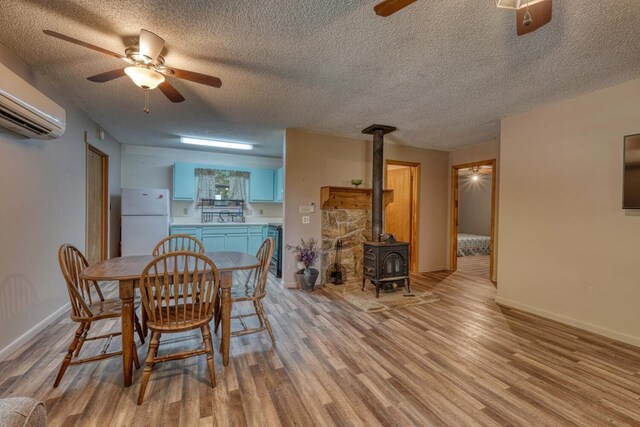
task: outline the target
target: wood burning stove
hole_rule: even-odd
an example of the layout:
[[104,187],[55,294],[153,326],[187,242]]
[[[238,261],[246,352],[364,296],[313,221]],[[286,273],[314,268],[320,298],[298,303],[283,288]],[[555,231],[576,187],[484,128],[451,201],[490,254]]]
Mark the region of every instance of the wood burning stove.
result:
[[382,240],[383,208],[382,198],[383,192],[383,151],[384,135],[397,129],[392,126],[374,124],[363,130],[363,133],[373,135],[373,162],[372,185],[372,242],[364,243],[363,292],[367,278],[376,286],[376,297],[379,297],[380,288],[384,285],[385,289],[390,289],[404,285],[406,290],[405,295],[411,295],[409,273],[409,244],[404,242],[396,242],[393,236],[386,236],[386,239]]
[[409,258],[409,244],[405,242],[397,242],[392,238],[386,241],[364,243],[363,283],[361,288],[364,290],[367,278],[376,286],[376,297],[379,297],[379,292],[382,287],[389,290],[398,287],[406,287],[406,293],[410,295]]

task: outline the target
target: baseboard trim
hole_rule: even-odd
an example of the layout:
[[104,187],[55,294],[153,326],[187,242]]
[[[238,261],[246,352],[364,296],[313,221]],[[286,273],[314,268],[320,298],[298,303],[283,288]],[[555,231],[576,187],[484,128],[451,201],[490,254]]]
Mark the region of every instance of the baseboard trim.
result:
[[19,348],[49,325],[59,316],[70,308],[70,304],[68,302],[55,311],[8,345],[4,348],[0,350],[0,361],[10,360],[13,353],[19,349]]
[[536,315],[597,334],[609,338],[628,344],[640,347],[640,337],[638,337],[612,330],[607,328],[566,316],[518,302],[497,296],[495,302],[500,305],[530,313]]

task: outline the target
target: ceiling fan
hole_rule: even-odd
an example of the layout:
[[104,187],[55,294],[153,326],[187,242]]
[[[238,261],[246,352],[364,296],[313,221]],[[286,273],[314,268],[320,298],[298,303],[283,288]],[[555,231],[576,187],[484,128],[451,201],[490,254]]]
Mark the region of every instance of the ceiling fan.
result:
[[[516,15],[517,35],[521,36],[532,32],[549,23],[552,17],[552,0],[494,0],[497,7],[502,8],[516,10]],[[415,2],[417,0],[385,0],[375,5],[374,10],[378,16],[387,17],[393,14]]]
[[119,54],[77,39],[49,30],[42,30],[45,34],[122,60],[130,64],[124,68],[120,68],[88,77],[91,82],[103,83],[128,75],[134,83],[145,91],[145,103],[144,112],[149,114],[148,98],[149,90],[157,88],[173,103],[183,102],[185,99],[169,82],[165,80],[165,76],[170,76],[217,88],[221,87],[222,83],[220,79],[216,77],[199,73],[166,66],[164,57],[161,55],[165,42],[162,38],[150,31],[143,29],[140,32],[138,44],[126,48],[124,55]]

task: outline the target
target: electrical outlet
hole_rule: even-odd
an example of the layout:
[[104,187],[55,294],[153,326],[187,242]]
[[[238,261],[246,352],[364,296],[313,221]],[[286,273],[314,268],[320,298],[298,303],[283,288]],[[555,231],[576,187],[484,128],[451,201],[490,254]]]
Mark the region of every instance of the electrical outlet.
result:
[[303,216],[302,219],[302,223],[305,224],[309,224],[310,222],[310,217],[308,216]]

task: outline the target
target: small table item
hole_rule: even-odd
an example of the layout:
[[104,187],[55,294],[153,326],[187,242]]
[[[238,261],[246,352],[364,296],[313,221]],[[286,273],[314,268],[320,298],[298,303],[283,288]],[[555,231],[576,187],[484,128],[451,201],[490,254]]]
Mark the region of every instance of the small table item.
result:
[[[99,281],[109,281],[114,280],[119,282],[119,297],[122,302],[122,350],[124,385],[128,388],[132,383],[132,373],[134,329],[133,321],[135,288],[139,281],[141,273],[153,257],[149,256],[130,256],[114,258],[98,262],[85,269],[81,275],[83,279]],[[231,289],[233,282],[233,270],[248,270],[256,268],[260,265],[259,261],[255,256],[240,252],[208,252],[204,254],[213,261],[220,273],[220,286],[222,290],[221,307],[222,338],[220,351],[223,357],[223,363],[226,367],[229,362],[229,346],[231,331]]]

